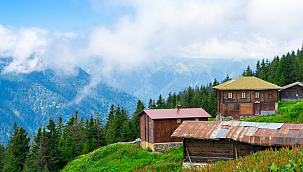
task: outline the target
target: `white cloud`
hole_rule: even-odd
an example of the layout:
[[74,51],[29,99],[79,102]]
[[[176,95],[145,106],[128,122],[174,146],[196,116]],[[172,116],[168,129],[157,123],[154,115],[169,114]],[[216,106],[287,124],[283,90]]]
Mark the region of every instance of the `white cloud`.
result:
[[[0,25],[0,57],[12,57],[13,61],[3,72],[23,72],[27,73],[36,70],[43,70],[47,68],[54,68],[66,73],[74,73],[74,67],[90,62],[102,62],[102,64],[94,64],[93,73],[99,73],[108,74],[113,69],[124,71],[134,70],[145,65],[150,65],[157,61],[170,57],[201,58],[220,58],[235,59],[252,58],[256,59],[271,58],[275,55],[281,55],[301,47],[303,38],[303,2],[294,0],[287,1],[279,0],[252,0],[248,1],[234,0],[203,0],[156,0],[152,1],[142,0],[120,0],[106,1],[90,0],[93,10],[100,13],[109,13],[126,8],[131,10],[123,13],[122,17],[117,18],[113,24],[105,26],[101,22],[100,26],[91,26],[87,38],[80,38],[78,34],[74,32],[63,33],[59,32],[52,32],[42,29],[33,27],[29,28],[16,28]],[[87,87],[95,86],[95,83]]]
[[105,6],[121,6],[125,5],[130,6],[135,10],[134,15],[130,14],[121,18],[114,24],[109,27],[98,27],[90,34],[88,50],[93,56],[102,58],[110,68],[126,69],[131,68],[167,57],[208,58],[228,58],[232,59],[255,58],[253,59],[271,58],[275,55],[280,55],[301,47],[303,32],[302,28],[303,24],[300,19],[303,17],[302,10],[303,4],[294,2],[284,1],[242,1],[238,0],[220,1],[202,1],[190,0],[186,1],[178,0],[163,0],[147,1],[141,0],[115,1],[111,4],[107,2],[95,0],[91,2],[95,10],[100,10]]
[[72,71],[75,64],[71,66],[71,70],[67,67],[74,61],[76,56],[72,55],[69,51],[70,44],[68,40],[76,38],[76,34],[71,32],[65,33],[52,33],[46,30],[38,28],[33,27],[29,28],[24,27],[18,28],[8,27],[0,25],[0,57],[5,58],[11,58],[12,61],[6,66],[2,72],[6,73],[10,72],[25,73],[29,73],[33,71],[42,71],[49,67],[58,69],[58,68],[65,72],[66,71]]

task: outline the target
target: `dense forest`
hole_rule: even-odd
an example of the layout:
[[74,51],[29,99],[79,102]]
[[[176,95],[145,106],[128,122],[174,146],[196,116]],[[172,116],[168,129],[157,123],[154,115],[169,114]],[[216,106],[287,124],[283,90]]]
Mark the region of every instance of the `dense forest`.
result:
[[286,55],[282,55],[281,59],[279,56],[275,56],[272,61],[267,60],[257,61],[256,65],[256,69],[255,71],[251,70],[250,66],[248,66],[246,70],[243,71],[242,76],[255,76],[259,78],[280,86],[284,86],[295,82],[302,82],[303,80],[303,44],[301,50],[298,49],[297,52],[293,51],[290,54],[289,51]]
[[[48,125],[39,128],[35,136],[29,138],[28,133],[23,127],[19,127],[16,122],[13,126],[7,147],[0,144],[0,171],[58,171],[77,156],[88,153],[102,146],[117,142],[125,142],[132,141],[139,137],[139,118],[135,115],[145,108],[153,109],[176,108],[177,105],[181,105],[181,108],[188,108],[201,107],[214,117],[216,114],[216,91],[211,88],[219,83],[216,78],[214,82],[207,85],[194,88],[190,86],[184,90],[178,93],[170,93],[165,100],[160,94],[158,100],[150,100],[146,108],[142,101],[138,100],[136,109],[134,113],[130,115],[123,107],[112,105],[106,119],[98,111],[88,119],[79,116],[77,110],[68,121],[64,124],[61,116],[56,120],[50,118]],[[251,70],[250,65],[243,71],[242,76],[254,76],[275,84],[282,86],[298,81],[303,81],[303,48],[296,52],[288,53],[280,58],[279,56],[275,56],[272,61],[267,60],[257,61],[255,71]],[[229,75],[220,83],[230,80]]]
[[130,118],[127,112],[123,107],[117,106],[116,108],[112,105],[109,113],[107,119],[106,119],[98,112],[86,120],[82,117],[80,118],[77,110],[73,116],[63,125],[61,116],[56,121],[50,117],[48,125],[39,128],[36,135],[32,138],[28,138],[28,132],[23,127],[19,127],[15,121],[9,141],[6,148],[0,143],[0,171],[8,172],[27,171],[31,172],[38,171],[58,171],[64,167],[69,162],[79,155],[86,154],[102,146],[117,142],[121,142],[132,141],[139,137],[139,121],[135,114],[141,111],[145,107],[139,99],[136,111]]
[[[254,72],[249,65],[246,70],[243,71],[242,76],[255,76],[259,78],[272,83],[280,86],[284,86],[290,84],[294,82],[303,82],[303,45],[300,51],[299,48],[296,53],[293,51],[284,55],[280,58],[279,56],[275,56],[272,61],[266,60],[257,61],[256,65],[256,69]],[[161,94],[157,100],[150,99],[149,103],[148,108],[152,109],[175,108],[179,105],[183,108],[197,108],[201,107],[214,117],[216,116],[217,109],[216,98],[216,91],[212,89],[212,87],[218,85],[219,83],[216,78],[213,83],[209,83],[208,85],[199,87],[197,86],[194,88],[190,86],[177,94],[175,93],[169,93],[168,98],[164,99]],[[232,79],[227,75],[225,79],[220,82],[222,83]]]

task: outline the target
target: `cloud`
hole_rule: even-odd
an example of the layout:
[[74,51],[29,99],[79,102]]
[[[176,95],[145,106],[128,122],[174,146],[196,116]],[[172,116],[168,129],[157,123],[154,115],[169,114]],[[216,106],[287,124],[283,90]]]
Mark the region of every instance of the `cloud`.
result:
[[[48,68],[52,68],[59,69],[64,72],[69,73],[65,71],[71,72],[76,65],[72,63],[77,56],[71,54],[69,50],[70,44],[70,39],[75,39],[78,34],[70,32],[64,33],[53,32],[53,33],[43,29],[33,27],[29,28],[23,27],[19,28],[15,28],[10,26],[4,26],[0,25],[0,57],[5,58],[11,58],[11,63],[3,69],[3,73],[13,72],[20,73],[29,73],[33,71],[42,71]],[[72,69],[69,70],[68,66],[71,66]]]
[[254,59],[271,58],[275,55],[280,55],[297,48],[301,47],[303,33],[301,20],[303,11],[299,9],[303,7],[302,3],[279,1],[242,1],[238,0],[216,1],[201,1],[191,0],[185,1],[177,0],[157,0],[153,1],[135,0],[123,1],[115,0],[113,3],[95,0],[91,2],[95,10],[101,10],[109,6],[129,6],[134,9],[134,13],[131,13],[120,18],[113,25],[106,27],[97,27],[90,33],[89,42],[87,49],[91,56],[102,58],[106,65],[110,69],[117,68],[126,70],[135,68],[139,66],[170,57],[203,58],[220,58],[235,59],[252,58]]
[[[276,0],[252,0],[248,1],[234,0],[219,0],[215,1],[209,0],[156,0],[152,1],[140,0],[120,0],[106,1],[90,0],[92,10],[101,14],[116,14],[112,24],[102,24],[91,26],[83,26],[89,28],[87,36],[83,38],[73,31],[64,33],[58,32],[51,32],[47,30],[34,27],[26,28],[27,27],[16,28],[0,25],[0,57],[12,57],[12,62],[2,72],[19,72],[28,73],[36,70],[40,71],[50,67],[66,74],[75,74],[74,66],[91,66],[91,71],[99,77],[109,77],[112,70],[126,72],[143,68],[147,65],[151,65],[162,60],[175,57],[192,58],[222,58],[236,60],[247,58],[258,59],[271,58],[275,55],[281,55],[301,47],[303,38],[303,13],[302,9],[303,3],[293,0],[288,1]],[[87,93],[89,89],[98,84],[92,83],[83,89],[83,93]],[[79,101],[84,96],[79,95]]]

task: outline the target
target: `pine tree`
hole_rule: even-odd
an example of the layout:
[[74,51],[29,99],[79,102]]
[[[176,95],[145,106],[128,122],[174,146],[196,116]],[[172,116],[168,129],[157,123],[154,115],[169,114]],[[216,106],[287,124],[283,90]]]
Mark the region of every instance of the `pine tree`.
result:
[[97,133],[97,131],[94,125],[95,122],[92,115],[90,119],[90,120],[86,122],[86,137],[84,145],[83,152],[85,154],[92,151],[98,147],[98,143],[96,139]]
[[21,171],[23,170],[23,166],[28,155],[30,146],[29,145],[30,138],[28,136],[27,138],[27,133],[25,129],[22,127],[20,129],[15,121],[13,128],[14,129],[11,133],[11,136],[8,145],[5,158],[5,162],[4,166],[3,171],[7,171],[14,172]]
[[40,128],[39,126],[38,131],[36,136],[34,136],[34,140],[36,144],[32,146],[34,147],[33,148],[32,152],[34,160],[35,166],[37,166],[39,171],[43,171],[45,166],[46,166],[47,162],[47,151],[48,151],[47,147],[46,132],[45,127],[43,127],[43,131],[41,127]]
[[48,170],[53,171],[60,171],[58,170],[62,167],[59,166],[59,162],[61,158],[59,147],[59,138],[60,140],[59,132],[53,119],[51,117],[47,126],[48,132],[46,132],[46,136],[47,154],[47,166]]
[[128,142],[132,140],[133,137],[132,136],[131,128],[130,125],[131,121],[128,121],[123,123],[123,127],[121,135],[121,137],[120,141],[124,142]]
[[227,74],[226,78],[221,82],[223,83],[227,81],[231,80],[231,79],[228,74]]
[[104,118],[100,113],[99,111],[95,113],[95,123],[96,133],[97,131],[96,136],[97,134],[96,138],[98,146],[98,147],[106,145],[105,135],[104,126],[105,128],[104,123]]
[[159,109],[163,109],[165,104],[165,100],[163,99],[161,94],[160,93],[159,98],[156,103],[156,108]]
[[140,117],[136,115],[141,112],[141,111],[145,109],[144,103],[140,100],[138,100],[136,109],[134,113],[133,112],[132,121],[131,123],[133,124],[130,126],[133,126],[133,135],[132,139],[135,139],[141,137],[139,136],[140,132],[139,118]]
[[1,143],[0,141],[0,171],[2,171],[3,167],[4,160],[5,156],[5,148],[4,147]]
[[110,110],[109,115],[108,113],[107,121],[105,127],[105,135],[106,143],[109,144],[113,143],[115,142],[114,131],[113,124],[115,116],[115,111],[114,106],[112,103]]

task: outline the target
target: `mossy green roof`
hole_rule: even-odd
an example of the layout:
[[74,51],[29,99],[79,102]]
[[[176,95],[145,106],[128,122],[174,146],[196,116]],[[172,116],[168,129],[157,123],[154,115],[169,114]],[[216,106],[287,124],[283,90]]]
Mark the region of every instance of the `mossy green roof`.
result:
[[249,76],[251,77],[239,77],[228,81],[213,87],[214,89],[223,90],[258,90],[277,89],[281,89],[281,87],[258,78],[253,76]]

